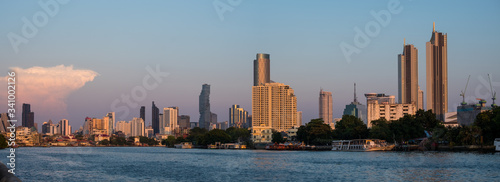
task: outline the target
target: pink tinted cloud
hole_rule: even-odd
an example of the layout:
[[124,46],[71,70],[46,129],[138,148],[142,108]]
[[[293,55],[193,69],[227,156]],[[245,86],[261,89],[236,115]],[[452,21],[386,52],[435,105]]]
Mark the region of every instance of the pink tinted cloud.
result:
[[21,113],[22,103],[31,103],[31,110],[35,112],[35,122],[43,122],[38,118],[48,119],[46,118],[61,119],[58,117],[63,117],[68,115],[67,113],[65,100],[70,93],[83,87],[87,82],[91,82],[98,74],[96,71],[81,69],[76,69],[71,65],[69,66],[59,65],[52,67],[39,67],[37,66],[29,68],[12,67],[10,70],[16,72],[16,96],[18,105],[17,107],[19,116]]

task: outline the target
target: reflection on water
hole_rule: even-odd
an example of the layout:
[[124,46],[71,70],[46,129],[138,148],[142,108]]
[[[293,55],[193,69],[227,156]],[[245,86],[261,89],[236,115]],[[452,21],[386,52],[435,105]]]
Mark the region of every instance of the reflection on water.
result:
[[[24,181],[236,181],[330,181],[334,180],[395,181],[500,181],[500,154],[455,153],[433,152],[411,152],[407,153],[393,152],[343,152],[273,151],[251,150],[232,150],[172,149],[157,147],[152,148],[128,147],[88,148],[76,148],[63,147],[59,148],[16,148],[16,175]],[[8,150],[0,150],[0,155],[7,156]],[[5,164],[8,158],[4,157],[0,160]]]

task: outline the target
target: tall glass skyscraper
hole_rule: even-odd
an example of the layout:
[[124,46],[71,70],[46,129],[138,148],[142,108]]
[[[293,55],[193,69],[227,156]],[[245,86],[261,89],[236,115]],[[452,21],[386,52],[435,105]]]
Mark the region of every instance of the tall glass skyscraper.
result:
[[155,104],[153,100],[152,105],[152,117],[151,115],[152,122],[152,126],[154,134],[160,133],[160,122],[159,109]]
[[418,81],[418,50],[412,44],[408,44],[404,43],[403,53],[398,55],[398,97],[399,103],[404,104],[413,104],[418,106],[419,102],[418,97],[419,92]]

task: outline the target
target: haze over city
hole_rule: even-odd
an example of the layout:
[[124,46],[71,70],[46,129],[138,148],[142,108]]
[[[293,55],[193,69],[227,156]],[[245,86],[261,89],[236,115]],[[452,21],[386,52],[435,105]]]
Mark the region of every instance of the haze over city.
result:
[[[9,33],[22,34],[23,16],[31,21],[34,14],[44,9],[35,1],[9,1],[0,7],[0,35],[4,35],[0,44],[0,66],[6,73],[11,67],[24,76],[19,78],[19,103],[30,103],[38,126],[50,119],[57,121],[66,118],[75,129],[81,127],[86,116],[99,118],[112,111],[112,103],[123,95],[129,95],[136,86],[142,86],[144,77],[149,74],[147,67],[169,73],[156,88],[147,91],[147,95],[134,107],[130,107],[130,114],[122,117],[117,113],[117,121],[139,117],[139,106],[146,106],[146,125],[151,123],[151,101],[160,107],[178,106],[180,114],[190,115],[193,122],[198,120],[198,97],[204,82],[211,85],[210,101],[212,112],[217,113],[219,122],[228,120],[228,109],[234,104],[238,104],[251,113],[251,89],[253,81],[253,61],[257,53],[270,53],[271,80],[289,85],[295,90],[298,110],[303,112],[303,123],[318,117],[318,96],[320,88],[333,93],[333,118],[340,118],[345,106],[353,100],[353,82],[357,83],[358,100],[365,105],[364,93],[374,92],[398,95],[397,55],[402,53],[403,39],[419,48],[419,85],[425,92],[425,44],[431,37],[432,23],[436,21],[436,30],[448,34],[448,79],[449,111],[455,111],[461,100],[460,91],[464,89],[467,77],[471,75],[466,101],[475,103],[475,98],[482,98],[491,103],[487,73],[491,74],[494,89],[500,90],[500,63],[495,55],[500,39],[496,31],[500,28],[500,1],[469,2],[465,1],[400,1],[401,12],[392,15],[389,23],[380,30],[360,52],[351,56],[348,61],[340,46],[343,42],[353,45],[356,26],[363,31],[369,22],[376,20],[370,11],[378,12],[389,9],[387,2],[370,2],[356,3],[321,1],[317,2],[261,1],[243,1],[220,16],[211,1],[196,2],[141,2],[129,1],[92,3],[85,1],[72,1],[60,6],[58,13],[48,18],[48,22],[37,29],[37,33],[15,48],[9,39]],[[6,93],[2,91],[0,100],[5,101]],[[0,105],[0,110],[7,110],[6,105]],[[6,90],[5,79],[0,88]]]

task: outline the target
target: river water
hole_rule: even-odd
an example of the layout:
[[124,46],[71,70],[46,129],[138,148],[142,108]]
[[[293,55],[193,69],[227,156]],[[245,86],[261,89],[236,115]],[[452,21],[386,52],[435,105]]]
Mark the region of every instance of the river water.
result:
[[[374,152],[288,151],[243,150],[174,149],[159,147],[69,147],[35,148],[24,147],[16,149],[16,174],[22,181],[347,181],[475,181],[500,181],[500,153],[492,154],[437,152]],[[1,160],[5,165],[8,161],[9,150],[0,150]]]

